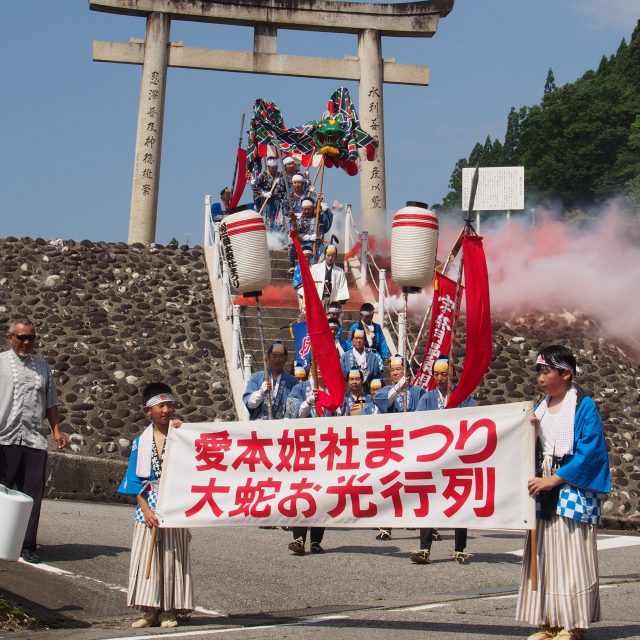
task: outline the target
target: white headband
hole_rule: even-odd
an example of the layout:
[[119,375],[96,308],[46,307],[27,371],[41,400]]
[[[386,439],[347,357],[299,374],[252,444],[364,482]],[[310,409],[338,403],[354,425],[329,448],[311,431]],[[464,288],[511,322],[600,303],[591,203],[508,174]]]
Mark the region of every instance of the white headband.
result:
[[573,368],[566,362],[562,359],[551,356],[548,357],[548,361],[542,354],[539,354],[536,361],[536,366],[541,365],[546,366],[560,370],[569,370],[573,376],[575,374]]
[[145,407],[152,407],[162,403],[169,402],[174,402],[174,395],[166,393],[162,393],[152,397],[146,402]]

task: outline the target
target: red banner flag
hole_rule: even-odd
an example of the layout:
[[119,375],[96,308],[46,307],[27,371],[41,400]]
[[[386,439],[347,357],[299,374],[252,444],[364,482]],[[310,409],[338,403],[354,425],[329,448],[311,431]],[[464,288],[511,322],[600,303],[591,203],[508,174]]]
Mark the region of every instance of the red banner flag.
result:
[[318,401],[320,406],[334,412],[342,405],[346,389],[346,384],[335,345],[328,323],[327,318],[308,264],[302,252],[301,246],[295,231],[290,231],[290,237],[295,248],[300,269],[306,309],[306,318],[308,333],[315,358],[322,375],[328,393],[320,391]]
[[462,240],[463,264],[465,283],[466,317],[467,322],[465,359],[464,366],[458,384],[448,398],[446,408],[456,407],[473,392],[487,371],[492,358],[492,338],[488,276],[485,256],[481,236],[464,235]]
[[422,362],[412,384],[431,390],[435,388],[435,383],[432,376],[433,365],[440,356],[448,354],[450,349],[456,291],[456,282],[436,271],[434,282],[431,322]]
[[247,181],[246,176],[246,161],[247,151],[241,147],[238,147],[237,156],[237,169],[236,182],[229,208],[233,208],[237,206],[242,196]]

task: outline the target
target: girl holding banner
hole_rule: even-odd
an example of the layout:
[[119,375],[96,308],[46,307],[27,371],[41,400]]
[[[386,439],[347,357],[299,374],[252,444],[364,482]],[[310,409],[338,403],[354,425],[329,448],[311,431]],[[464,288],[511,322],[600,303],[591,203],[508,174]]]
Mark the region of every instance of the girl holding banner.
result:
[[[590,624],[601,619],[596,537],[601,514],[600,495],[610,492],[610,478],[608,457],[601,419],[594,401],[573,383],[576,372],[576,360],[571,351],[562,346],[553,345],[543,349],[537,356],[536,365],[538,384],[546,395],[532,418],[537,438],[537,475],[528,481],[529,494],[537,498],[537,519],[536,536],[529,533],[526,538],[522,576],[516,614],[517,620],[540,625],[539,629],[530,635],[528,640],[581,640]],[[536,553],[538,569],[537,590],[532,572],[531,546],[537,536]]]

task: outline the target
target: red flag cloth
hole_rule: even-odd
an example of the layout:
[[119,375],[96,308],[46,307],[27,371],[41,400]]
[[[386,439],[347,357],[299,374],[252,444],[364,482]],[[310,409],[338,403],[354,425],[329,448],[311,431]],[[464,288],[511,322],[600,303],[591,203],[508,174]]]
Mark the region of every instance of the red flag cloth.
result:
[[462,240],[463,264],[465,283],[466,319],[467,319],[466,346],[464,365],[458,384],[448,398],[446,408],[456,407],[473,392],[487,371],[492,358],[492,338],[488,276],[481,236],[464,235]]
[[346,384],[335,345],[334,338],[331,333],[326,315],[308,264],[302,252],[301,246],[295,231],[290,231],[290,237],[295,248],[300,269],[305,303],[307,328],[317,365],[321,372],[328,393],[321,390],[319,394],[318,403],[330,411],[335,411],[342,405],[346,389]]
[[246,161],[247,151],[241,147],[238,147],[237,158],[237,167],[236,182],[229,208],[233,208],[237,206],[241,198],[246,185]]
[[443,354],[448,354],[450,349],[452,328],[456,294],[456,282],[436,271],[435,277],[430,327],[422,362],[412,384],[430,390],[435,389],[435,382],[432,375],[433,364]]

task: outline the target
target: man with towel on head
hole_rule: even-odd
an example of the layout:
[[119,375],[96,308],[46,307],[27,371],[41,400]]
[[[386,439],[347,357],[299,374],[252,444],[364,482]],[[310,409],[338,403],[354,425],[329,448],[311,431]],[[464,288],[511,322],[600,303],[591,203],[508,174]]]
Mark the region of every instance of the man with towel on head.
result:
[[360,320],[351,326],[349,332],[351,335],[357,329],[362,329],[364,332],[365,344],[365,348],[376,351],[384,361],[391,357],[391,353],[389,349],[380,324],[373,322],[374,310],[374,306],[370,303],[363,303],[360,308]]
[[263,172],[256,178],[251,181],[254,198],[254,203],[257,211],[259,211],[267,198],[269,200],[262,211],[263,217],[268,230],[273,230],[275,225],[275,221],[280,209],[281,203],[285,194],[283,181],[281,175],[278,171],[278,162],[276,158],[267,158],[266,162],[267,170]]
[[318,293],[326,309],[331,302],[338,301],[343,305],[349,300],[349,293],[345,274],[344,270],[335,264],[337,256],[337,248],[333,245],[327,245],[325,261],[322,263],[317,263],[311,266],[311,273],[317,288]]
[[266,376],[264,371],[258,371],[251,376],[243,395],[243,401],[249,412],[249,420],[269,419],[269,402],[271,405],[271,419],[279,419],[284,418],[286,403],[290,393],[298,384],[298,380],[293,376],[284,372],[284,369],[288,355],[286,347],[281,342],[274,342],[267,351],[267,358],[268,370]]

